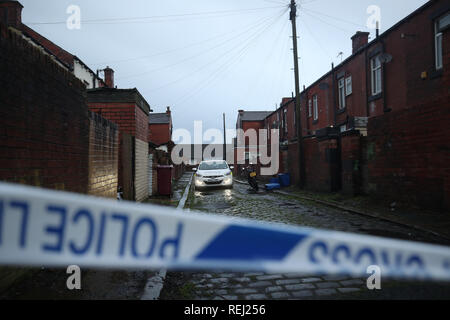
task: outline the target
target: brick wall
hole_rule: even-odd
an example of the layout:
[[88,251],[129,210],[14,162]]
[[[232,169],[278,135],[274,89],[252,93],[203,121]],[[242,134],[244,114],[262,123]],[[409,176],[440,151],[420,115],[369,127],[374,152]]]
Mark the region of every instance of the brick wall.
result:
[[[31,45],[19,35],[0,24],[0,180],[81,193],[87,193],[88,169],[88,153],[89,121],[84,92],[84,85],[69,72],[61,67],[39,49]],[[36,269],[22,268],[2,268],[0,270],[0,292],[12,285],[21,276],[31,273]]]
[[342,192],[354,195],[361,192],[361,183],[362,185],[361,176],[362,165],[361,150],[362,138],[359,131],[350,131],[341,135],[341,168],[342,168],[341,172]]
[[106,103],[89,103],[89,110],[99,114],[104,118],[112,122],[117,124],[121,133],[127,133],[133,136],[137,135],[136,134],[136,118],[135,105],[131,103],[113,103],[110,102]]
[[149,121],[149,117],[148,113],[145,113],[141,108],[137,107],[135,108],[136,130],[135,128],[136,133],[135,134],[136,138],[142,140],[140,141],[148,142],[148,132],[149,128],[148,125]]
[[427,207],[439,209],[450,209],[450,153],[448,133],[448,125],[450,121],[449,95],[425,104],[420,104],[403,111],[390,113],[370,119],[368,125],[368,141],[367,150],[369,177],[368,191],[373,195],[388,200],[405,201]]
[[89,145],[89,170],[88,193],[96,196],[116,198],[118,182],[118,171],[119,133],[117,125],[103,118],[99,115],[89,111],[90,124]]
[[32,46],[12,31],[0,26],[0,180],[15,182],[55,189],[63,189],[69,191],[83,193],[87,193],[89,120],[85,97],[85,86],[69,72],[61,67],[39,49]]
[[315,138],[306,138],[304,142],[305,172],[305,187],[308,189],[318,191],[335,191],[337,188],[337,163],[336,159],[337,151],[337,139],[327,139],[323,140]]
[[149,124],[148,127],[148,141],[150,141],[158,145],[164,144],[169,142],[171,140],[169,124]]
[[135,141],[135,184],[134,182],[135,190],[135,197],[136,201],[140,201],[144,200],[149,196],[148,179],[148,142],[140,140],[136,138]]

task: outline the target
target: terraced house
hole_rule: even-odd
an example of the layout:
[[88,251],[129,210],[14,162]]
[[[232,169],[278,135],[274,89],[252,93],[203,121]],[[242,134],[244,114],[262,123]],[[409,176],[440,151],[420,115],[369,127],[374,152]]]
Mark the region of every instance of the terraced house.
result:
[[[369,33],[357,31],[351,39],[352,54],[337,66],[333,65],[329,71],[301,92],[301,115],[303,154],[304,162],[300,163],[298,156],[297,129],[294,102],[293,98],[283,98],[280,108],[263,119],[265,129],[278,128],[280,132],[280,172],[289,172],[294,182],[302,180],[306,188],[321,191],[341,191],[354,194],[364,193],[385,198],[399,198],[422,205],[444,208],[449,208],[450,190],[448,139],[444,131],[450,119],[450,78],[450,2],[431,0],[381,34],[377,30],[375,38],[369,41]],[[304,170],[304,176],[299,175],[300,164]]]

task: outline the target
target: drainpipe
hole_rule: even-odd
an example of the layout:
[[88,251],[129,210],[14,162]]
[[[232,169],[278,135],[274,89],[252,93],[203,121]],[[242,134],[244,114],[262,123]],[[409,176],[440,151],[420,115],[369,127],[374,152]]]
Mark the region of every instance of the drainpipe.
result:
[[335,89],[336,85],[335,78],[335,72],[334,63],[331,64],[332,68],[332,99],[333,111],[334,125],[336,128],[337,124],[337,114],[336,97],[336,93]]

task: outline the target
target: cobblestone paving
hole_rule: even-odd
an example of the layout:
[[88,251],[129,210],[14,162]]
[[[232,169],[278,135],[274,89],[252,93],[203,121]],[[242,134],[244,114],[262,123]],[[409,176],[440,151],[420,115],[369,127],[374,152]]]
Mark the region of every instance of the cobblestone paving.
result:
[[[272,223],[279,223],[350,232],[383,236],[410,240],[443,243],[442,239],[398,225],[357,215],[351,213],[300,201],[294,198],[263,191],[256,193],[249,190],[247,185],[235,182],[233,189],[195,190],[189,198],[186,206],[192,210],[205,211],[216,214],[260,220]],[[189,298],[204,300],[269,299],[317,299],[368,291],[365,278],[351,278],[344,276],[311,276],[295,274],[270,274],[253,272],[245,273],[223,272],[195,272],[186,274],[190,278],[185,285],[190,289]]]

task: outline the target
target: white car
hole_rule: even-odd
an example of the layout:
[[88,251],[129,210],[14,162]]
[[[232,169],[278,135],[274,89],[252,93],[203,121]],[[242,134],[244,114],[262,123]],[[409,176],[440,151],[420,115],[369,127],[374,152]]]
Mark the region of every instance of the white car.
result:
[[202,161],[199,165],[194,176],[194,180],[195,188],[217,187],[221,187],[233,188],[233,182],[232,171],[233,167],[229,167],[225,160],[209,160],[207,161]]

